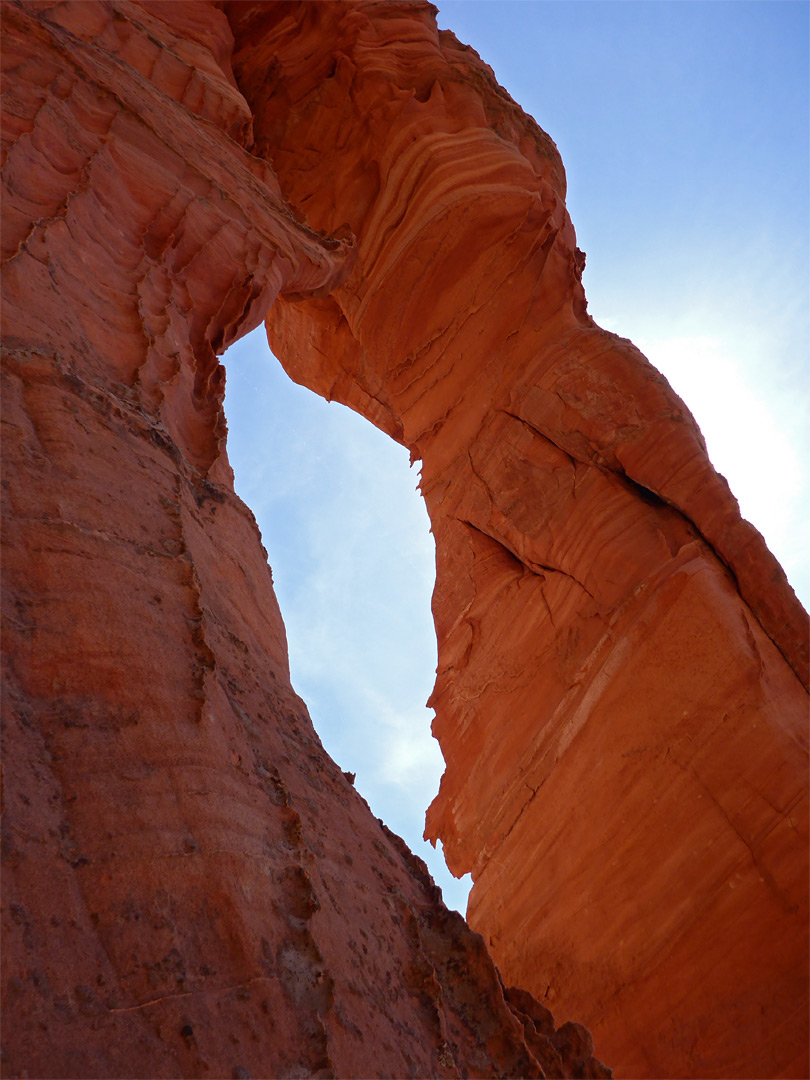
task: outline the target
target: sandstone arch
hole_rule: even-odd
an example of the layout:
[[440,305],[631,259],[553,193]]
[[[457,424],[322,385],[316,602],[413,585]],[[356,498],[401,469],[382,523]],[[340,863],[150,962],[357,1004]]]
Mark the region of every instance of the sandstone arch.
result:
[[417,862],[372,819],[324,753],[288,680],[283,630],[250,514],[230,492],[216,354],[268,313],[271,343],[293,377],[357,409],[419,456],[438,548],[436,728],[450,766],[427,823],[459,870],[475,867],[471,915],[509,981],[556,994],[555,1007],[593,1024],[600,1053],[628,1075],[799,1075],[807,1066],[806,621],[780,571],[712,468],[690,414],[630,343],[600,330],[588,317],[556,147],[502,92],[476,56],[436,29],[429,5],[122,3],[4,5],[4,55],[11,89],[4,124],[5,618],[4,894],[9,888],[5,994],[10,1071],[66,1075],[364,1075],[371,1059],[382,1075],[600,1073],[580,1028],[551,1036],[543,1009],[519,993],[505,997],[483,942],[441,909]]

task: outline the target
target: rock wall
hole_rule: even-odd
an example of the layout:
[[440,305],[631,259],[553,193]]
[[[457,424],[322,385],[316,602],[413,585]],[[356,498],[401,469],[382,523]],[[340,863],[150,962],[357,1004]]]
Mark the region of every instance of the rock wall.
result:
[[[599,330],[588,316],[580,279],[583,263],[564,204],[565,176],[554,144],[503,92],[476,55],[436,27],[432,7],[418,3],[5,3],[3,7],[4,655],[3,861],[4,1071],[8,1076],[604,1075],[586,1031],[574,1022],[555,1028],[543,1004],[593,1026],[600,1054],[626,1076],[807,1076],[807,622],[777,565],[710,464],[688,410],[630,342]],[[441,905],[423,867],[375,818],[322,748],[289,681],[283,628],[254,520],[231,491],[217,354],[268,314],[270,341],[293,378],[360,411],[422,460],[422,485],[437,542],[435,728],[449,766],[427,822],[457,872],[475,876],[468,926]],[[505,991],[487,946],[509,982],[535,992]]]
[[526,991],[505,990],[482,938],[444,906],[423,865],[374,816],[321,745],[289,680],[285,635],[255,521],[234,493],[224,443],[222,349],[259,323],[277,295],[314,297],[343,281],[355,263],[353,240],[323,238],[293,216],[269,164],[250,151],[252,116],[230,68],[232,33],[219,4],[47,2],[3,4],[3,759],[2,763],[3,1075],[8,1077],[607,1076],[580,1024],[561,1024]]
[[592,1026],[601,1053],[625,1076],[807,1076],[808,1002],[807,621],[782,572],[708,460],[699,430],[684,404],[630,342],[598,328],[588,315],[580,279],[584,260],[565,209],[564,171],[553,143],[504,93],[476,54],[436,28],[431,8],[404,4],[239,5],[227,7],[237,40],[233,71],[253,111],[256,148],[272,161],[286,196],[320,230],[347,224],[357,239],[357,270],[326,298],[274,305],[267,322],[271,345],[294,379],[363,413],[422,460],[422,485],[438,550],[434,608],[439,648],[435,727],[448,767],[428,816],[427,836],[442,839],[452,871],[474,875],[468,919],[485,937],[506,976]]

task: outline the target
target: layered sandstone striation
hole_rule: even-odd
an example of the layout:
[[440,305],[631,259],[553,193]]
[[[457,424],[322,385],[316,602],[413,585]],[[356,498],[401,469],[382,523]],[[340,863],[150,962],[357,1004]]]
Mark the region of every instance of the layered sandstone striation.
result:
[[[3,4],[4,666],[3,858],[5,1075],[14,1076],[365,1076],[604,1075],[584,1027],[552,1020],[588,1022],[601,1055],[626,1076],[798,1076],[807,1072],[807,622],[783,575],[708,460],[702,438],[685,406],[630,342],[598,329],[587,314],[576,238],[565,208],[565,175],[554,144],[506,95],[477,55],[437,29],[432,7],[418,3],[41,3]],[[484,940],[442,906],[423,867],[375,818],[322,748],[289,681],[284,631],[255,522],[234,494],[224,443],[222,350],[268,315],[269,340],[293,378],[360,411],[422,460],[422,485],[436,537],[439,668],[433,703],[447,770],[427,823],[456,873],[474,872],[469,918]]]
[[807,619],[780,569],[709,461],[701,434],[683,402],[630,342],[598,328],[589,317],[580,279],[584,260],[566,211],[564,172],[554,144],[506,95],[477,55],[437,28],[430,8],[401,4],[234,5],[228,7],[236,38],[235,76],[253,111],[256,148],[271,160],[285,194],[317,230],[347,224],[357,239],[357,270],[327,297],[275,304],[267,321],[271,345],[294,379],[361,412],[419,458],[438,556],[434,609],[439,648],[435,729],[448,767],[428,815],[427,836],[442,840],[451,869],[475,878],[468,914],[508,978],[592,1026],[600,1052],[626,1076],[806,1076],[808,1004]]
[[292,215],[269,163],[251,152],[252,115],[229,66],[233,36],[220,4],[124,3],[7,3],[3,5],[3,729],[3,1075],[9,1077],[606,1076],[584,1027],[554,1020],[526,991],[506,991],[482,938],[445,906],[422,864],[380,823],[324,751],[290,682],[284,630],[255,521],[234,492],[224,444],[222,350],[261,321],[277,295],[315,297],[336,287],[354,267],[354,241],[324,237]]

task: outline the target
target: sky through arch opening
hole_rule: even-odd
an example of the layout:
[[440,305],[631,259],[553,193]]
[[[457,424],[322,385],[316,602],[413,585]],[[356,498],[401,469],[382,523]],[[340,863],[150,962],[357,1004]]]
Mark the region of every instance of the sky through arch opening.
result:
[[228,451],[237,493],[255,514],[272,569],[275,588],[287,632],[293,686],[306,703],[322,744],[343,770],[356,774],[355,784],[374,812],[426,862],[448,905],[464,912],[471,881],[451,877],[441,853],[422,840],[425,810],[437,791],[444,764],[438,742],[429,733],[433,712],[424,705],[433,687],[436,665],[436,642],[430,604],[435,575],[434,547],[426,508],[417,490],[418,466],[410,468],[408,451],[349,408],[327,401],[291,380],[269,349],[263,325],[231,346],[223,358],[227,374],[225,409],[229,427]]

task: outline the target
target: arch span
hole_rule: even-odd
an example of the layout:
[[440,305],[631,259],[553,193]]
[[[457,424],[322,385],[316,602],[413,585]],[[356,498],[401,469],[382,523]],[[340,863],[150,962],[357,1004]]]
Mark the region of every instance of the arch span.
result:
[[[589,316],[580,278],[584,261],[565,207],[565,175],[554,143],[510,100],[475,54],[437,27],[429,7],[330,4],[288,9],[275,20],[253,4],[232,7],[235,75],[254,113],[255,144],[272,160],[286,195],[316,228],[329,231],[346,222],[357,239],[357,269],[347,281],[319,300],[277,302],[266,320],[271,346],[293,378],[360,411],[421,459],[424,493],[437,546],[437,581],[433,604],[439,647],[435,729],[448,763],[439,795],[428,812],[427,835],[443,841],[451,869],[474,874],[469,916],[510,976],[591,1023],[623,1075],[677,1075],[688,1053],[704,1076],[795,1069],[805,1053],[803,940],[806,932],[806,824],[806,789],[807,620],[779,567],[708,459],[702,436],[684,403],[632,343],[597,327]],[[770,1032],[790,1014],[796,1024],[795,1049],[773,1055]],[[656,1036],[639,1046],[639,1025]]]

